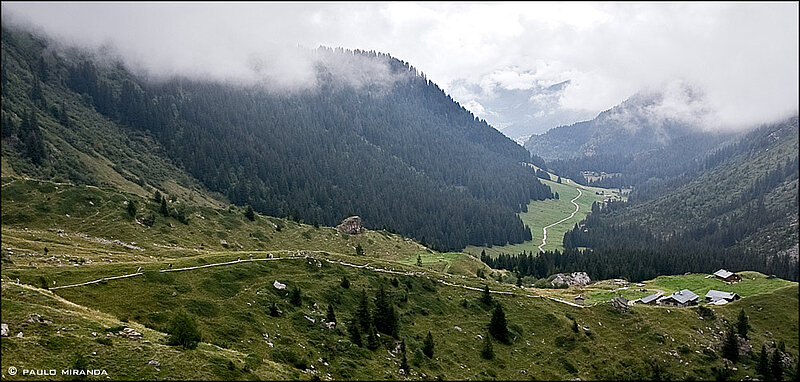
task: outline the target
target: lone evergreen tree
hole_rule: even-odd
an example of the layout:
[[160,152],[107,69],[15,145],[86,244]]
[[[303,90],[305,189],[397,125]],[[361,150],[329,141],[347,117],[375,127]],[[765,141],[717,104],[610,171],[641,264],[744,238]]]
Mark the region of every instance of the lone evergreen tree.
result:
[[302,299],[301,290],[299,287],[295,287],[290,291],[289,298],[289,302],[294,305],[299,307],[302,303]]
[[201,335],[193,318],[183,311],[179,311],[172,319],[169,325],[168,332],[170,336],[167,343],[172,346],[182,346],[186,349],[191,349],[195,348],[201,339]]
[[153,199],[156,203],[160,204],[162,200],[162,196],[161,193],[157,190],[155,190]]
[[357,256],[363,256],[364,254],[364,252],[362,246],[359,244],[356,245],[355,251]]
[[500,342],[506,344],[510,343],[510,337],[509,332],[507,326],[507,321],[501,304],[498,302],[495,307],[489,326],[489,333],[496,339]]
[[424,355],[425,355],[429,358],[432,358],[434,353],[434,342],[433,337],[430,331],[429,331],[424,341],[423,342],[423,346],[422,350]]
[[774,349],[770,364],[770,372],[773,380],[778,381],[783,381],[783,369],[781,353],[780,349]]
[[166,197],[162,197],[161,200],[160,209],[159,207],[159,212],[162,216],[167,217],[169,216],[169,212],[167,204],[167,200]]
[[350,282],[346,275],[344,277],[343,275],[341,282],[340,281],[340,286],[345,289],[348,289],[350,286]]
[[769,365],[769,360],[765,344],[762,344],[760,355],[757,367],[757,371],[762,377],[767,378],[767,376],[771,376]]
[[738,316],[737,325],[737,331],[740,336],[746,339],[748,338],[747,335],[750,328],[748,317],[742,308]]
[[251,221],[254,221],[256,216],[255,217],[255,212],[252,207],[253,206],[247,205],[246,208],[245,214],[244,214],[247,219]]
[[326,317],[327,322],[336,322],[336,318],[333,306],[331,305],[333,304],[329,304],[328,307]]
[[275,302],[272,302],[271,307],[270,305],[269,312],[270,316],[274,317],[278,317],[280,315],[280,311],[277,306]]
[[408,374],[409,370],[409,366],[407,361],[406,350],[405,342],[403,339],[400,346],[401,348],[402,359],[401,357],[401,369],[405,372],[403,373]]
[[481,357],[485,359],[490,360],[494,358],[493,346],[492,343],[490,335],[486,335],[484,339],[484,342],[483,347],[481,351]]
[[421,254],[418,254],[418,255],[417,259],[416,264],[418,267],[422,267],[423,266],[421,258]]
[[488,285],[484,284],[484,287],[482,296],[480,300],[480,302],[484,304],[484,305],[491,306],[492,302],[493,302]]
[[737,336],[733,328],[729,328],[727,331],[726,337],[724,341],[722,349],[723,357],[735,363],[738,361],[738,341]]
[[128,201],[127,209],[127,213],[133,218],[135,218],[136,217],[137,209],[135,201],[131,200]]

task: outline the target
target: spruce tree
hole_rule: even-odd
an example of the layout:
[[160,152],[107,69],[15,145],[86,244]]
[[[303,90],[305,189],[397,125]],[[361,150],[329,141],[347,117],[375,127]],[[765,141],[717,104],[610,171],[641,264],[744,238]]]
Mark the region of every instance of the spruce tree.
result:
[[354,316],[348,325],[348,332],[350,335],[350,339],[356,346],[362,347],[363,343],[361,331],[359,322],[358,317]]
[[167,200],[166,197],[162,197],[161,200],[160,209],[159,207],[159,212],[162,216],[167,217],[169,216],[169,212],[167,204]]
[[294,305],[296,306],[300,306],[302,304],[302,300],[301,289],[298,287],[294,287],[291,291],[289,295],[289,302]]
[[333,306],[331,305],[333,304],[329,304],[328,307],[326,317],[326,321],[329,322],[336,322],[336,318]]
[[492,343],[491,339],[489,335],[484,336],[484,342],[483,347],[481,351],[481,357],[485,359],[490,360],[494,358],[494,355]]
[[371,324],[368,329],[367,333],[367,348],[371,350],[376,350],[379,346],[378,335],[375,326]]
[[375,304],[376,308],[373,317],[374,323],[377,330],[382,333],[397,336],[397,318],[395,309],[387,294],[383,285],[381,285],[377,294]]
[[782,359],[780,350],[776,348],[773,353],[770,364],[770,373],[773,380],[778,381],[783,381],[783,370]]
[[409,370],[409,366],[407,361],[406,350],[405,342],[403,339],[401,342],[401,367],[402,371],[403,369],[405,374],[408,374]]
[[366,295],[366,292],[362,289],[360,301],[356,313],[356,317],[358,322],[359,328],[363,333],[368,333],[369,327],[373,325],[371,316],[370,312],[368,299]]
[[737,336],[733,328],[728,328],[726,336],[722,347],[723,357],[735,363],[738,361],[738,341]]
[[350,287],[350,282],[346,275],[344,276],[343,276],[341,280],[340,285],[342,288],[347,289]]
[[432,358],[434,353],[434,342],[433,337],[430,331],[429,331],[423,343],[423,349],[422,347],[423,354],[427,356],[428,358]]
[[745,339],[749,338],[747,335],[750,328],[748,317],[742,308],[738,316],[737,325],[737,331],[739,335]]
[[135,202],[136,201],[130,200],[128,202],[127,208],[127,212],[130,216],[134,218],[136,217],[137,209]]
[[769,364],[769,360],[765,344],[762,344],[760,355],[757,367],[757,372],[765,378],[770,374]]
[[487,306],[491,306],[492,302],[493,302],[488,285],[484,284],[484,287],[482,296],[480,300],[480,302]]
[[500,342],[506,344],[510,343],[510,337],[509,332],[507,326],[507,321],[501,304],[498,302],[495,307],[489,326],[489,333],[496,339]]
[[423,266],[421,257],[421,253],[420,255],[419,253],[417,259],[416,264],[418,267],[422,267]]
[[255,220],[255,212],[252,207],[248,204],[246,207],[245,216],[248,220],[253,221]]

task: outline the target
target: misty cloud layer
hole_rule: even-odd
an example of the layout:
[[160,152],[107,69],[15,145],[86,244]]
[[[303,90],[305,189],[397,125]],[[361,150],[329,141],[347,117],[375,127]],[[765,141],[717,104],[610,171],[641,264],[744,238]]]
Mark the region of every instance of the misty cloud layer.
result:
[[[456,3],[264,4],[162,3],[129,4],[3,3],[4,22],[28,23],[66,43],[95,48],[110,46],[129,66],[156,78],[180,75],[227,81],[262,82],[281,89],[314,86],[314,65],[321,61],[313,49],[321,45],[386,52],[411,63],[477,114],[483,114],[490,122],[492,100],[508,90],[530,90],[529,102],[550,107],[547,113],[565,115],[595,114],[616,105],[638,91],[679,82],[690,84],[704,94],[702,108],[722,125],[736,127],[774,120],[798,111],[798,4],[720,3],[693,4],[529,3],[470,4]],[[383,79],[387,69],[354,57],[355,62],[328,64],[355,86]],[[670,104],[663,110],[680,116],[686,105]],[[569,84],[556,92],[538,91],[569,80]],[[365,77],[350,69],[352,64],[370,74]]]

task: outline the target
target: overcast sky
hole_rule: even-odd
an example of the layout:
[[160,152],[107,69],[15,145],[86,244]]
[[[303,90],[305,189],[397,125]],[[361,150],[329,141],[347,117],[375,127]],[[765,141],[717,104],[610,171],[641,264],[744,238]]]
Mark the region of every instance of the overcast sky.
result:
[[255,64],[289,83],[307,78],[308,60],[296,47],[314,48],[320,45],[382,51],[411,63],[475,113],[488,119],[491,112],[484,107],[504,90],[531,89],[531,103],[539,90],[569,79],[569,84],[557,92],[548,92],[550,113],[590,116],[619,103],[638,90],[678,80],[700,87],[725,124],[740,125],[774,120],[798,111],[798,3],[520,3],[312,3],[195,3],[2,3],[4,19],[33,23],[40,29],[67,42],[94,47],[111,45],[128,64],[161,76],[179,73],[213,78],[248,80]]

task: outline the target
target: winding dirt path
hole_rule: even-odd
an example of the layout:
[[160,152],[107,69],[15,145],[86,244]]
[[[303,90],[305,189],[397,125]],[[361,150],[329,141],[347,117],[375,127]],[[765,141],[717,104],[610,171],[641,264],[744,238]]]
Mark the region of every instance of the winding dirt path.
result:
[[579,205],[575,201],[582,196],[582,192],[580,188],[575,188],[578,192],[577,196],[571,200],[571,203],[575,205],[575,210],[567,217],[549,225],[543,228],[543,235],[542,244],[538,245],[539,252],[543,252],[542,246],[546,245],[547,233],[547,228],[552,227],[572,218],[577,213],[579,209]]

